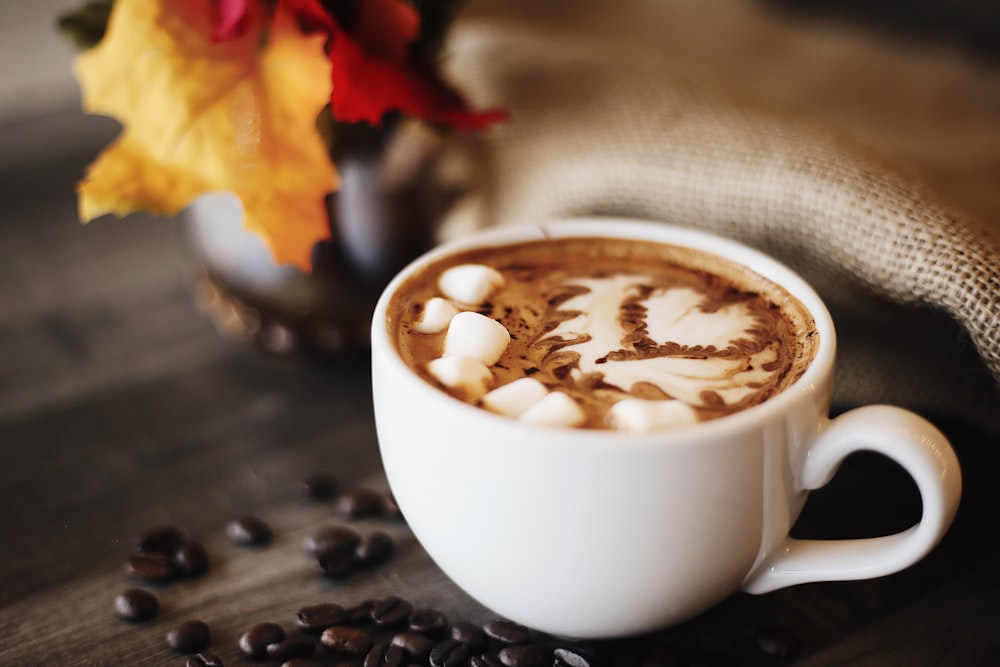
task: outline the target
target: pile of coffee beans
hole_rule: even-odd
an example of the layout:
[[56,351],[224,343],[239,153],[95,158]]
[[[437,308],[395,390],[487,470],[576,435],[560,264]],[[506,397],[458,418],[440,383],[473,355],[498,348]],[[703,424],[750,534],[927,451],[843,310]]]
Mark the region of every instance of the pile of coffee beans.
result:
[[[505,619],[495,619],[481,625],[463,620],[451,622],[441,610],[418,606],[398,596],[390,595],[350,605],[329,601],[303,607],[285,624],[279,619],[253,624],[231,640],[241,654],[240,665],[248,661],[284,667],[624,667],[680,667],[700,663],[696,656],[717,657],[733,653],[732,648],[651,644],[643,640],[611,643],[562,641]],[[383,564],[396,550],[392,536],[378,528],[365,533],[345,523],[332,523],[318,528],[305,538],[303,548],[323,577],[342,580],[361,570]],[[142,533],[124,567],[128,577],[159,586],[205,573],[211,564],[204,548],[175,526],[159,526]],[[302,483],[307,500],[321,502],[333,500],[335,512],[346,521],[371,518],[401,519],[399,510],[390,494],[360,487],[340,494],[335,478],[315,473]],[[222,657],[208,650],[214,642],[209,626],[204,620],[189,619],[170,629],[164,638],[169,649],[186,656],[185,667],[225,667]],[[774,627],[743,636],[743,645],[763,661],[739,663],[777,665],[793,659],[801,652],[795,636]],[[157,595],[141,588],[128,588],[114,599],[115,615],[126,621],[136,623],[152,620],[161,609]],[[237,547],[260,548],[272,543],[274,532],[261,518],[246,514],[227,523],[226,534]]]
[[175,526],[166,525],[153,528],[144,532],[136,542],[135,551],[126,561],[124,571],[129,577],[153,583],[163,584],[178,578],[187,578],[200,575],[209,569],[210,563],[207,552],[199,542],[188,539],[182,530]]
[[240,638],[239,645],[244,656],[256,660],[281,662],[283,667],[524,667],[597,667],[604,664],[596,651],[557,640],[507,620],[497,619],[481,626],[465,621],[450,623],[444,613],[435,609],[415,607],[411,602],[397,596],[389,596],[346,606],[330,602],[303,607],[295,615],[295,634],[291,634],[278,622],[263,622],[248,628]]

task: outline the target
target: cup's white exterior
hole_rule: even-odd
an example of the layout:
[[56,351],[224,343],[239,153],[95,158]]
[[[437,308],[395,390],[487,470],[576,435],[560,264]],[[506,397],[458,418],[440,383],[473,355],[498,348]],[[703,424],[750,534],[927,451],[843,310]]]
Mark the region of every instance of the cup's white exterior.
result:
[[[807,581],[875,577],[907,567],[929,551],[949,527],[960,496],[960,475],[953,451],[936,428],[911,413],[884,406],[861,409],[830,422],[828,415],[836,340],[830,316],[817,296],[798,276],[764,255],[722,238],[659,223],[591,219],[485,232],[463,238],[435,250],[406,268],[387,288],[375,310],[372,341],[374,406],[380,448],[389,484],[414,534],[443,571],[468,593],[501,615],[552,634],[576,637],[614,637],[656,629],[693,616],[738,590],[760,592]],[[434,258],[468,246],[497,245],[545,236],[627,237],[699,248],[736,260],[784,286],[813,312],[821,340],[816,358],[798,383],[760,406],[714,421],[646,435],[526,425],[460,402],[422,380],[401,361],[386,330],[388,299],[402,281]],[[884,538],[827,542],[793,541],[787,536],[805,501],[808,489],[826,484],[845,455],[862,448],[879,450],[898,461],[916,480],[925,510],[921,522],[909,531]]]

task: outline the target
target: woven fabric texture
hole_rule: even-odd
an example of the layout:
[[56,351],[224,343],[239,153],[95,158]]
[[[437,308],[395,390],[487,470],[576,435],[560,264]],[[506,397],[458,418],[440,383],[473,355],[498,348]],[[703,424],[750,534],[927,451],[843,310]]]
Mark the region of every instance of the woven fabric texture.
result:
[[868,151],[807,120],[728,99],[724,92],[632,62],[626,74],[619,65],[543,39],[524,40],[498,31],[465,43],[463,80],[478,98],[506,105],[513,113],[512,122],[488,138],[491,166],[486,197],[489,224],[512,225],[566,217],[608,215],[660,220],[715,232],[766,251],[796,269],[819,290],[834,314],[842,349],[837,399],[845,406],[880,400],[994,423],[1000,404],[1000,242],[986,227],[949,210],[912,177]]

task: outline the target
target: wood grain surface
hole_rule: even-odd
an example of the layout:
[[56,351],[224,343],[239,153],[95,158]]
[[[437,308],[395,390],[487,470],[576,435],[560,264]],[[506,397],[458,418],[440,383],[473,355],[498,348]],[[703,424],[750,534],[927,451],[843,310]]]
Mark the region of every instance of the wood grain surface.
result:
[[[301,484],[312,471],[327,471],[347,490],[358,486],[385,490],[372,419],[368,353],[360,349],[326,361],[272,357],[222,339],[194,306],[190,288],[194,267],[177,221],[144,218],[77,225],[73,184],[92,157],[117,131],[109,121],[59,113],[0,128],[0,465],[0,666],[183,666],[185,658],[166,647],[165,634],[182,620],[201,618],[212,628],[211,648],[231,666],[257,664],[239,654],[237,637],[254,622],[272,620],[291,628],[298,607],[325,600],[350,605],[372,597],[396,595],[445,612],[451,620],[485,621],[494,617],[441,574],[400,519],[345,520],[330,502],[309,502]],[[966,482],[955,526],[931,556],[903,573],[871,581],[805,585],[760,596],[739,594],[678,628],[601,645],[612,666],[705,665],[983,666],[1000,664],[1000,525],[997,521],[1000,419],[985,427],[942,414],[928,414],[954,441]],[[857,130],[859,135],[914,165],[947,195],[987,217],[1000,210],[993,145],[975,138],[989,127],[978,110],[965,125],[947,127],[948,146],[934,139],[930,115],[904,127],[894,106],[883,115],[861,95],[841,101],[830,96],[798,95],[800,105]],[[895,465],[877,456],[851,456],[830,486],[812,495],[794,533],[802,537],[866,536],[901,529],[917,518],[920,503],[911,482]],[[161,613],[151,621],[131,625],[115,617],[113,599],[134,584],[121,570],[142,530],[173,523],[207,546],[212,568],[200,578],[147,587],[160,597]],[[340,582],[321,578],[301,545],[306,535],[330,523],[390,532],[398,548],[388,563]],[[273,544],[254,549],[235,546],[224,533],[227,521],[245,514],[258,515],[275,529]],[[962,108],[961,94],[975,87],[958,81],[948,108]],[[782,87],[780,95],[792,99],[796,91]],[[987,97],[969,103],[976,111]]]

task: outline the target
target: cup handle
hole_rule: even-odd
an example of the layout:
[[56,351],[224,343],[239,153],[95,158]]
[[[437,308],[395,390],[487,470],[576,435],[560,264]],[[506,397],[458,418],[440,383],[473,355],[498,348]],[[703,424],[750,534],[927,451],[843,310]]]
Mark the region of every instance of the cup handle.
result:
[[926,420],[906,410],[891,406],[877,405],[858,408],[831,420],[810,447],[797,477],[800,488],[809,490],[821,487],[829,482],[846,456],[857,451],[866,450],[880,453],[899,463],[914,479],[922,500],[922,517],[916,525],[897,533],[873,538],[832,540],[805,540],[786,537],[769,558],[744,581],[743,590],[758,594],[806,582],[856,580],[884,576],[907,568],[922,558],[938,543],[950,526],[957,510],[961,493],[961,475],[956,455],[944,435]]

